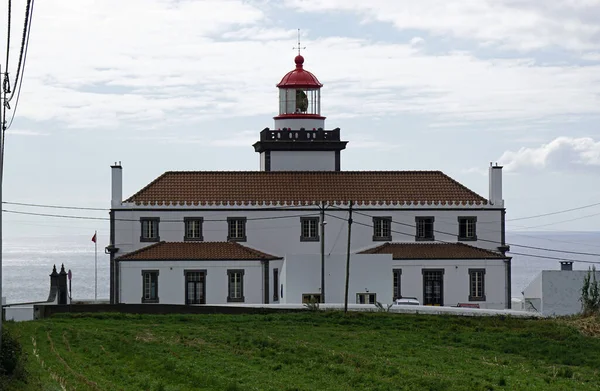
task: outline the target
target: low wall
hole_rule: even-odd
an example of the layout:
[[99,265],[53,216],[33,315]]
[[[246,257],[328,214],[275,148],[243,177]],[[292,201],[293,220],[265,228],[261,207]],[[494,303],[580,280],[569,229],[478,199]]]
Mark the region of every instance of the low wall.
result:
[[[241,304],[237,303],[222,305],[192,305],[146,304],[84,304],[62,305],[36,305],[34,311],[36,319],[46,318],[58,313],[91,313],[114,312],[134,314],[264,314],[280,312],[290,312],[307,311],[306,307],[301,304]],[[525,311],[443,307],[400,305],[394,305],[388,311],[392,313],[414,313],[436,315],[477,316],[510,316],[532,318],[541,315]],[[373,305],[348,304],[348,311],[355,311],[372,312],[378,309]],[[319,305],[321,310],[343,310],[343,304],[328,303]]]
[[262,314],[286,311],[297,311],[302,309],[269,308],[261,307],[223,306],[212,306],[204,305],[198,306],[180,305],[158,304],[75,304],[71,305],[38,305],[34,306],[34,319],[41,319],[46,318],[58,313],[91,313],[114,312],[134,314]]

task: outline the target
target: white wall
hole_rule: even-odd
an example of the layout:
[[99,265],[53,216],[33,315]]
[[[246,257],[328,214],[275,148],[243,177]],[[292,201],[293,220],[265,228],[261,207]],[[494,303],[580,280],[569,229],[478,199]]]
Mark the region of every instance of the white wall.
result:
[[[288,254],[320,254],[320,242],[300,242],[301,228],[299,215],[319,217],[319,209],[291,207],[268,211],[229,206],[219,209],[213,208],[200,210],[196,207],[151,207],[144,211],[116,211],[115,232],[116,241],[115,246],[120,249],[116,256],[153,244],[146,242],[140,242],[141,225],[139,221],[140,217],[160,217],[159,236],[162,241],[177,242],[184,241],[184,217],[204,217],[203,231],[204,241],[227,241],[227,217],[246,217],[247,242],[241,243],[271,254],[282,257]],[[415,216],[435,216],[435,240],[456,242],[458,231],[457,216],[477,216],[477,240],[464,243],[493,250],[499,245],[484,240],[500,242],[501,216],[500,210],[488,210],[477,208],[469,210],[456,210],[448,207],[435,210],[415,207],[399,207],[395,210],[362,209],[356,206],[353,218],[351,251],[355,252],[382,244],[382,242],[373,241],[372,217],[359,214],[364,213],[368,215],[389,216],[399,224],[392,224],[392,241],[399,242],[415,242]],[[327,254],[345,254],[347,239],[347,212],[329,208],[327,212],[325,230],[325,250]],[[251,220],[256,218],[277,217],[288,216],[284,218]]]
[[[581,290],[585,276],[588,271],[575,271],[543,270],[524,292],[526,299],[540,299],[541,307],[537,309],[545,316],[559,316],[576,314],[581,312]],[[596,277],[600,282],[600,272],[596,272]],[[541,293],[539,287],[539,286],[541,286]]]
[[[486,268],[485,288],[486,301],[471,302],[479,304],[481,308],[505,309],[505,288],[504,261],[500,260],[413,260],[409,261],[393,260],[390,254],[378,255],[351,255],[349,290],[349,303],[356,303],[356,294],[366,292],[377,294],[377,301],[391,304],[393,292],[393,269],[401,269],[401,292],[403,296],[415,297],[423,304],[423,268],[444,269],[444,277],[443,289],[445,306],[453,306],[459,303],[469,303],[469,278],[468,269],[473,268]],[[280,278],[284,286],[284,297],[282,303],[300,303],[303,293],[320,293],[321,271],[320,255],[286,256],[285,265],[285,274]],[[325,258],[326,269],[325,294],[327,303],[343,303],[344,297],[346,256],[342,255],[332,255]]]
[[206,270],[206,304],[226,304],[228,293],[228,269],[244,269],[243,292],[246,303],[258,304],[263,303],[263,269],[260,261],[243,261],[219,260],[217,261],[119,261],[120,273],[120,302],[128,304],[141,303],[142,293],[142,270],[158,270],[158,295],[160,304],[185,304],[185,285],[184,270]]
[[271,151],[271,171],[335,171],[335,151]]
[[281,129],[286,128],[294,130],[299,130],[304,127],[307,130],[317,129],[321,128],[325,128],[325,119],[305,118],[284,118],[282,119],[274,119],[274,129]]

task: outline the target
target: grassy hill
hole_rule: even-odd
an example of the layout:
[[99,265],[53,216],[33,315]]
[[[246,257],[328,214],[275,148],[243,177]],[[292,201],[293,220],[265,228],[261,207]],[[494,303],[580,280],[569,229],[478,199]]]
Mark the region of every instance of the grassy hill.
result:
[[565,321],[522,319],[499,317],[460,317],[371,313],[303,312],[297,313],[262,315],[182,315],[160,316],[109,314],[58,316],[42,321],[6,324],[18,337],[29,356],[26,365],[30,378],[28,384],[13,384],[13,390],[309,390],[594,390],[600,389],[600,339],[583,333]]

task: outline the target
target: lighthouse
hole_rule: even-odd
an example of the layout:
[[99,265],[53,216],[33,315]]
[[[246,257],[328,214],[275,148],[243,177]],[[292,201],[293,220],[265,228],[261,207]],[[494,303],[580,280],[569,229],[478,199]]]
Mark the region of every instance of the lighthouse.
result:
[[339,128],[325,130],[325,118],[321,113],[321,90],[323,86],[314,74],[304,68],[304,57],[299,53],[294,60],[296,68],[285,74],[277,86],[279,93],[279,114],[274,117],[274,129],[266,128],[260,132],[260,140],[253,145],[255,149],[260,155],[260,171],[341,171],[341,151],[345,149],[347,141],[341,141]]

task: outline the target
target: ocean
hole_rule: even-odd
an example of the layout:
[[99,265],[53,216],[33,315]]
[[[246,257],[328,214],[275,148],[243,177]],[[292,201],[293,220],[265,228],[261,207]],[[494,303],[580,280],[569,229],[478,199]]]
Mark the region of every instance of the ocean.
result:
[[[47,300],[50,283],[49,276],[54,264],[60,272],[61,264],[72,271],[72,297],[78,300],[89,300],[95,298],[94,267],[95,250],[90,235],[71,235],[73,236],[9,239],[4,239],[3,262],[3,294],[9,304]],[[507,240],[513,252],[558,258],[567,260],[600,262],[600,232],[507,232]],[[535,258],[510,253],[513,258],[512,265],[512,296],[520,299],[523,290],[541,270],[560,270],[559,260]],[[107,300],[109,296],[109,256],[104,253],[105,243],[98,243],[97,259],[97,298]],[[524,246],[598,254],[598,256],[569,254],[519,247]],[[577,270],[587,270],[590,264],[575,261],[573,268]]]

